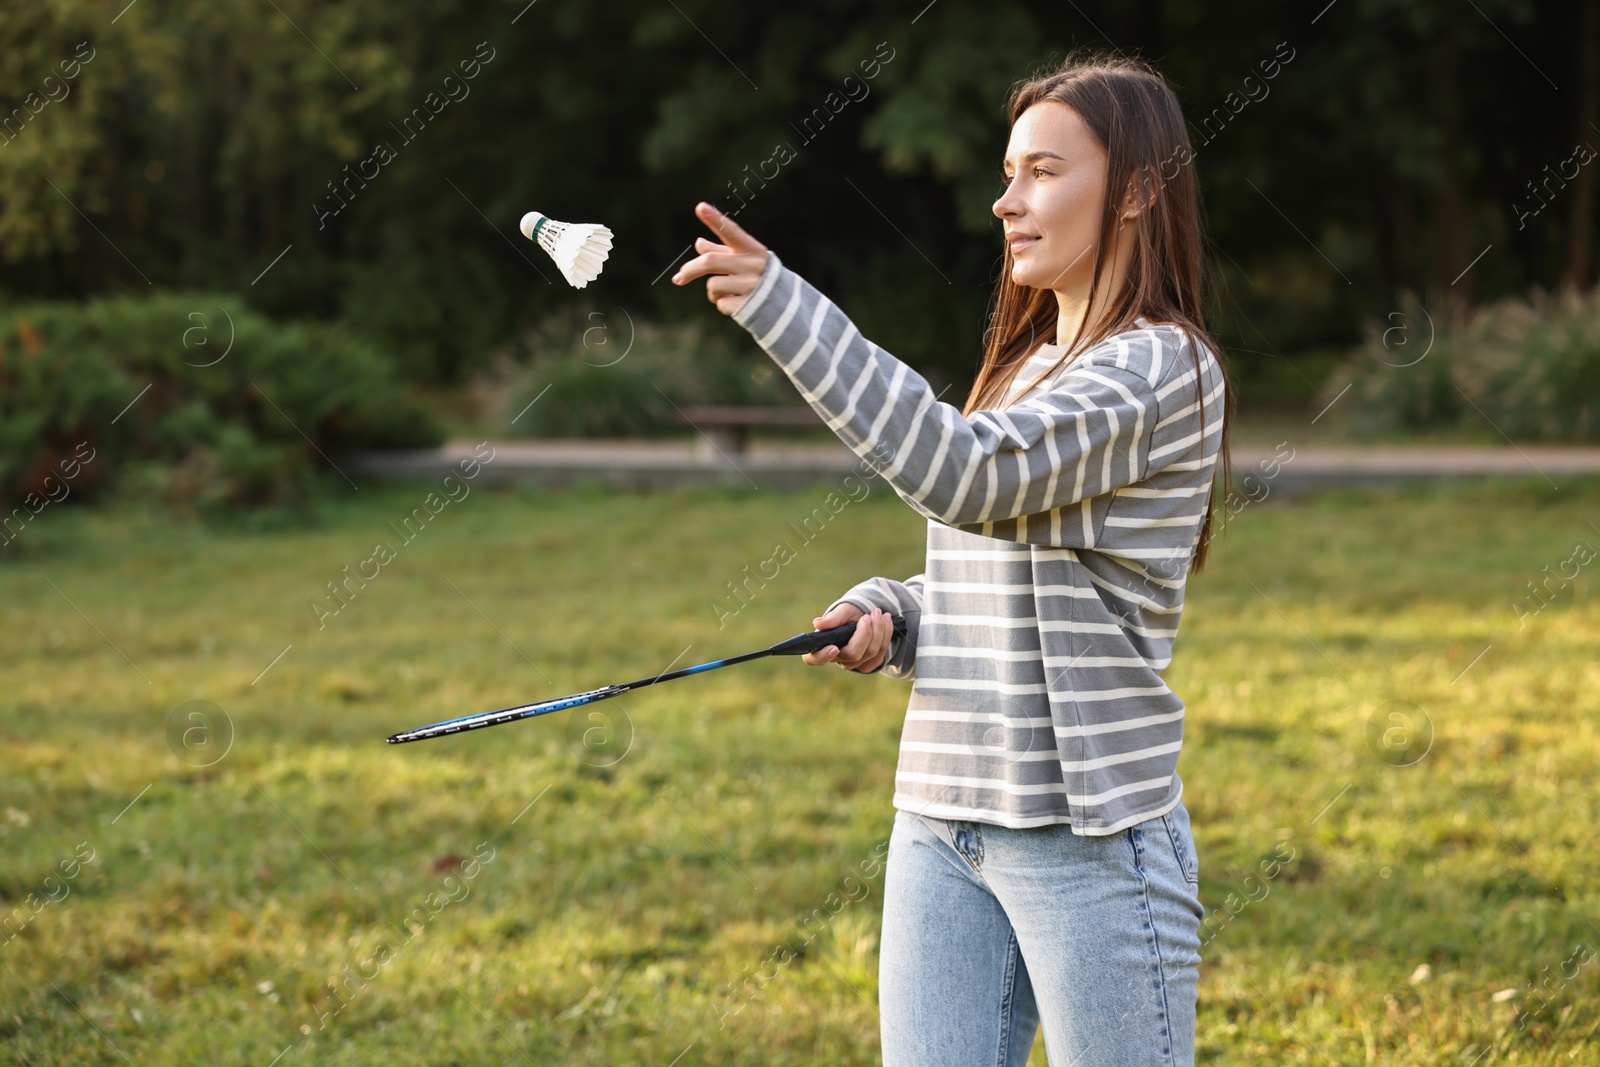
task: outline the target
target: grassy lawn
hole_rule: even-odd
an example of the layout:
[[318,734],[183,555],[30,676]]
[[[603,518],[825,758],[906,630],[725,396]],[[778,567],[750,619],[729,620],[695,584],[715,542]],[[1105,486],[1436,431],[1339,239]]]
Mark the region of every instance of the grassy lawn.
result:
[[[921,570],[922,522],[879,483],[804,545],[791,531],[827,491],[637,495],[474,490],[406,544],[391,530],[431,488],[363,486],[294,529],[215,528],[136,511],[47,510],[22,535],[27,552],[1,563],[0,894],[12,922],[0,938],[0,1048],[16,1064],[283,1064],[851,1064],[877,1061],[876,933],[904,684],[768,660],[526,723],[404,747],[383,744],[390,732],[447,717],[589,688],[764,645],[793,633],[857,578]],[[1600,813],[1600,615],[1591,563],[1535,615],[1525,584],[1559,569],[1579,541],[1600,549],[1600,483],[1555,491],[1524,483],[1316,496],[1248,505],[1216,543],[1209,569],[1193,579],[1170,681],[1190,708],[1183,774],[1211,922],[1202,975],[1199,1039],[1204,1063],[1600,1064],[1600,848],[1594,828]],[[782,538],[797,554],[720,629],[713,603]],[[309,607],[382,540],[395,556],[333,616]]]

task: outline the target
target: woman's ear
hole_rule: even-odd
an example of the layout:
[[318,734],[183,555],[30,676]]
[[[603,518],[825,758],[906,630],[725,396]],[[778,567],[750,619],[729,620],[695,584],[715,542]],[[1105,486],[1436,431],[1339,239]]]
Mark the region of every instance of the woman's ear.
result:
[[1152,207],[1157,199],[1160,183],[1153,168],[1147,166],[1136,169],[1130,176],[1122,204],[1121,217],[1124,221],[1131,221]]

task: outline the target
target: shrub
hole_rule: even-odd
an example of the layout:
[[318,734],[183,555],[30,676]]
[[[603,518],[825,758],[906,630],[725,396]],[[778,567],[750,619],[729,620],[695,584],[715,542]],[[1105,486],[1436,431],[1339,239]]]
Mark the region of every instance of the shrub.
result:
[[45,478],[74,450],[85,446],[95,454],[70,488],[83,493],[125,479],[177,501],[201,505],[258,505],[291,502],[309,493],[318,473],[343,452],[370,447],[419,447],[439,443],[439,431],[405,395],[382,355],[348,332],[322,323],[278,323],[245,308],[238,298],[210,294],[161,294],[150,297],[117,297],[86,303],[41,303],[0,309],[0,489],[8,501],[45,491]]
[[785,376],[759,351],[736,351],[726,339],[710,339],[701,325],[655,326],[623,323],[600,325],[577,318],[552,320],[539,330],[524,336],[507,356],[532,360],[528,369],[513,380],[503,414],[510,432],[529,437],[659,437],[690,432],[678,419],[677,408],[703,404],[754,405],[793,405],[801,402]]
[[1340,418],[1358,437],[1421,431],[1498,430],[1515,441],[1600,443],[1600,287],[1585,293],[1550,294],[1537,290],[1527,299],[1507,299],[1479,308],[1456,327],[1431,324],[1428,313],[1414,300],[1384,323],[1369,327],[1366,342],[1330,376],[1319,403],[1328,404],[1349,384],[1351,393],[1339,402]]

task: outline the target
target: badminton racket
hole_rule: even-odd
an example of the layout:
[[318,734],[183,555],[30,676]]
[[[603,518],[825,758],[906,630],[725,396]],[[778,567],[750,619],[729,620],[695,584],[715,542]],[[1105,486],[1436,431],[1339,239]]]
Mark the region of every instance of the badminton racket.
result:
[[[387,741],[392,744],[413,742],[502,724],[597,702],[648,686],[770,656],[801,655],[819,651],[825,647],[845,645],[855,633],[857,624],[852,622],[839,627],[797,635],[765,649],[697,665],[630,682],[611,685],[564,697],[449,720],[388,736]],[[906,632],[905,619],[898,615],[891,615],[894,635],[903,637]]]

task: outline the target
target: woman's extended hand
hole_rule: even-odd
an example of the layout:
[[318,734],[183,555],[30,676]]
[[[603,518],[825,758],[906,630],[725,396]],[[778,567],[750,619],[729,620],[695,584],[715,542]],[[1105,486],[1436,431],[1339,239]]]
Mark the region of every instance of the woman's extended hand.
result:
[[685,263],[672,277],[673,284],[683,285],[700,276],[707,276],[706,289],[708,298],[725,316],[735,313],[759,282],[768,262],[768,249],[752,237],[728,216],[710,204],[701,201],[695,208],[696,216],[722,238],[723,244],[697,237],[694,246],[699,255]]
[[875,608],[869,615],[853,604],[843,602],[826,615],[813,620],[813,627],[818,630],[831,629],[856,620],[858,629],[845,646],[829,646],[816,653],[808,653],[801,658],[809,665],[837,664],[845,669],[865,673],[875,671],[887,655],[893,631],[893,624],[890,615]]

